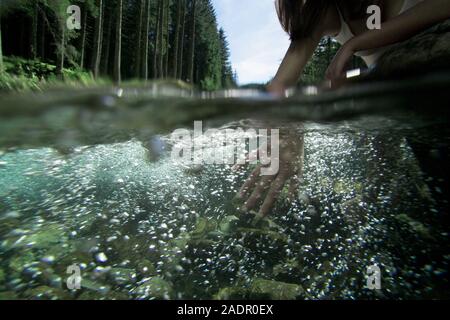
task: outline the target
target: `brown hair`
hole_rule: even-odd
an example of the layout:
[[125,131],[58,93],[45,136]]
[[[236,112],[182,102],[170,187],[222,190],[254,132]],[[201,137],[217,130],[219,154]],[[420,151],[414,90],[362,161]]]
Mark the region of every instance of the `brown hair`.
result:
[[296,40],[310,37],[316,27],[321,21],[331,5],[337,6],[343,13],[347,17],[351,19],[361,18],[365,16],[367,7],[371,4],[376,4],[380,2],[375,0],[276,0],[276,9],[281,24],[283,28],[290,36],[291,40]]

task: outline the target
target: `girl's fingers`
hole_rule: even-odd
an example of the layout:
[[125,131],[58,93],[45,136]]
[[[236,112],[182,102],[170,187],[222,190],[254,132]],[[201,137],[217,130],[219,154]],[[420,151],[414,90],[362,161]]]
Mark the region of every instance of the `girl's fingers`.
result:
[[260,209],[259,214],[264,217],[268,215],[270,211],[277,199],[286,181],[287,177],[287,175],[283,173],[279,173],[281,174],[274,180],[268,193],[267,194],[265,199]]
[[297,177],[293,177],[290,182],[288,192],[288,201],[291,202],[295,201],[298,197],[299,191],[299,187],[300,185],[299,180]]
[[255,188],[251,195],[245,204],[245,208],[246,210],[250,210],[254,208],[262,197],[265,191],[270,187],[272,182],[275,178],[274,174],[269,176],[265,176],[257,183]]
[[257,166],[255,170],[252,172],[243,185],[239,191],[237,197],[241,199],[243,199],[250,189],[252,189],[256,182],[260,174],[261,168],[261,166]]

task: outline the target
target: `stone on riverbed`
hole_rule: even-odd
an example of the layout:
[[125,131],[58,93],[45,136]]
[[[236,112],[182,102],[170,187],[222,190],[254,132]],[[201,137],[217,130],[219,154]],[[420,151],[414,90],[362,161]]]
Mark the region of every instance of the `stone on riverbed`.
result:
[[251,289],[252,293],[256,295],[260,294],[268,297],[273,300],[293,300],[300,297],[304,294],[304,290],[300,285],[274,281],[262,279],[257,279],[253,281]]
[[133,289],[132,293],[139,299],[145,300],[147,299],[168,300],[173,298],[173,290],[171,285],[161,277],[152,277],[147,281],[143,283],[134,289]]
[[27,299],[40,300],[64,300],[72,298],[64,291],[62,289],[54,288],[46,286],[39,286],[39,287],[31,289],[26,290],[24,294],[24,295]]
[[303,296],[304,296],[304,290],[300,285],[275,281],[262,279],[254,279],[250,287],[246,288],[240,287],[230,287],[222,288],[218,293],[214,295],[214,300],[251,299],[260,299],[283,300],[294,300]]
[[137,278],[136,271],[133,269],[121,268],[112,268],[109,273],[109,275],[111,279],[115,284],[120,285],[125,285],[135,283]]

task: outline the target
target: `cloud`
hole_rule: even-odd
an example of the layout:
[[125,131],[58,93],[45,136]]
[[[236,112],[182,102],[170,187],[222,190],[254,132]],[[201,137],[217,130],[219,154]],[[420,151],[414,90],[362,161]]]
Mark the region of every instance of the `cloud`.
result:
[[288,37],[281,28],[279,24],[274,5],[274,0],[212,0],[216,10],[220,26],[223,27],[227,35],[230,46],[232,64],[238,75],[239,83],[242,84],[253,82],[263,83],[269,81],[274,75],[289,45],[289,41]]

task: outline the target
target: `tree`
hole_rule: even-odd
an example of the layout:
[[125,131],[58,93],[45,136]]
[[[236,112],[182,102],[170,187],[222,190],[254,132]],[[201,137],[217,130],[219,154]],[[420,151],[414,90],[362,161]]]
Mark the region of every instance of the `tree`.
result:
[[148,60],[149,54],[148,56],[149,48],[149,29],[150,21],[151,5],[150,0],[146,0],[145,17],[144,22],[143,35],[144,43],[141,61],[142,61],[142,75],[145,80],[149,79],[148,78],[149,71],[148,64]]
[[70,38],[69,32],[67,30],[66,26],[67,8],[71,5],[70,0],[47,0],[46,2],[48,7],[51,9],[55,17],[56,23],[55,28],[55,39],[57,42],[56,48],[57,62],[57,74],[63,78],[63,73],[66,51],[66,43]]
[[136,56],[135,71],[135,75],[138,79],[139,78],[141,77],[143,68],[141,66],[141,60],[143,57],[143,52],[141,47],[141,43],[143,38],[142,32],[143,34],[144,16],[144,12],[147,6],[146,5],[147,0],[136,0],[139,4],[139,11],[138,26],[136,40],[137,38],[136,49]]
[[109,74],[108,73],[108,69],[110,57],[111,47],[111,39],[113,31],[112,29],[113,27],[113,17],[112,15],[108,15],[106,31],[106,37],[104,41],[102,41],[104,46],[102,56],[103,64],[102,69],[102,73],[105,75]]
[[[88,68],[97,79],[101,74],[111,76],[118,84],[123,79],[135,77],[143,79],[171,77],[185,80],[206,90],[215,90],[220,88],[233,86],[234,80],[225,32],[219,30],[212,0],[133,0],[35,0],[1,0],[3,32],[0,37],[3,45],[1,52],[28,59],[36,57],[47,63],[56,65],[58,74],[64,74],[67,69]],[[68,30],[66,23],[70,15],[67,11],[68,7],[74,4],[81,6],[81,30]],[[108,10],[106,5],[112,5],[112,10]]]
[[167,63],[168,43],[169,39],[168,35],[169,21],[169,13],[168,15],[169,7],[169,0],[160,0],[160,4],[161,8],[160,7],[159,22],[158,20],[159,26],[159,37],[160,37],[159,41],[158,54],[159,54],[158,59],[158,73],[160,78],[165,78],[167,75]]
[[303,84],[315,84],[324,79],[326,70],[331,60],[335,55],[341,46],[334,40],[329,37],[324,37],[319,43],[316,50],[306,66],[305,67],[302,77],[300,81]]
[[178,66],[179,50],[181,31],[182,12],[183,10],[182,5],[183,7],[183,1],[179,0],[177,5],[176,22],[175,30],[174,47],[172,61],[172,76],[173,78],[177,78],[178,71],[177,70]]
[[156,73],[156,77],[160,77],[161,78],[164,76],[163,71],[163,41],[164,35],[163,37],[164,27],[164,11],[165,0],[159,0],[158,22],[157,23],[158,28],[157,35],[157,40],[155,50],[155,55],[157,58]]
[[33,10],[32,13],[32,30],[31,37],[32,41],[31,48],[31,55],[33,59],[37,59],[38,36],[38,22],[39,16],[38,12],[39,8],[38,0],[33,0],[32,3]]
[[80,68],[84,69],[85,63],[85,56],[86,46],[87,26],[88,6],[85,2],[83,9],[82,29],[81,42],[80,64]]
[[226,38],[225,31],[221,28],[219,31],[220,44],[221,48],[221,71],[222,75],[221,80],[221,87],[226,88],[230,88],[236,85],[233,77],[234,77],[232,68],[230,60],[230,55],[228,42]]
[[95,11],[96,16],[95,29],[94,37],[93,58],[91,64],[91,69],[95,78],[98,78],[102,52],[103,19],[103,15],[104,7],[103,0],[97,0],[96,3],[96,13]]
[[1,22],[1,6],[0,8],[0,74],[4,72],[3,54],[2,45],[2,39]]
[[38,2],[38,7],[39,15],[41,19],[40,29],[39,44],[39,55],[42,60],[44,60],[46,56],[46,49],[45,51],[46,43],[46,32],[47,30],[45,20],[45,12],[43,7],[41,3]]
[[123,0],[117,0],[117,12],[116,33],[115,46],[114,69],[114,73],[113,77],[115,82],[120,85],[121,79],[121,61],[122,39],[122,30],[123,8]]
[[194,68],[195,46],[195,41],[196,33],[195,35],[196,23],[196,13],[197,5],[196,0],[191,0],[191,17],[190,36],[189,51],[188,56],[187,77],[187,81],[191,83],[195,82],[194,81]]
[[182,78],[183,70],[183,60],[184,46],[185,32],[186,10],[186,0],[179,0],[181,3],[182,12],[181,15],[181,28],[179,36],[178,50],[177,55],[178,55],[177,60],[178,65],[176,70],[177,72],[175,76],[178,80]]
[[165,36],[164,45],[164,77],[166,78],[168,77],[169,59],[170,37],[169,33],[170,25],[170,0],[165,0],[165,6],[164,11],[165,9],[164,18],[164,32]]

